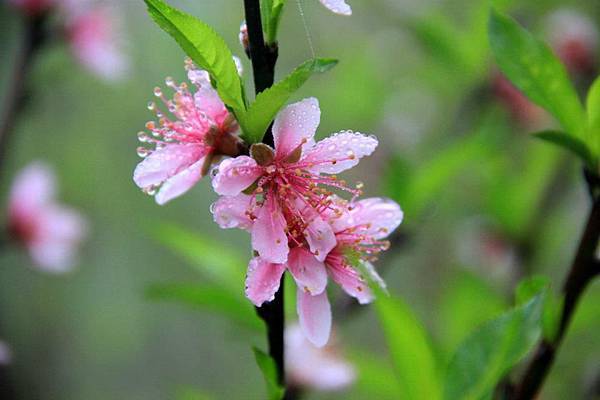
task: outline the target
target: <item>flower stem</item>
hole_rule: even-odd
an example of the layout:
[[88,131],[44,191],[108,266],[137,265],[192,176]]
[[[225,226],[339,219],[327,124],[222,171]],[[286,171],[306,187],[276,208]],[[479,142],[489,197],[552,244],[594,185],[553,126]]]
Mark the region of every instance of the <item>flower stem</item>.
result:
[[592,194],[592,207],[572,265],[563,288],[564,302],[560,323],[556,337],[552,340],[543,339],[539,345],[532,360],[519,383],[515,386],[514,391],[510,398],[514,400],[528,400],[534,398],[540,389],[554,361],[556,353],[562,341],[581,296],[588,285],[600,272],[600,263],[596,258],[596,251],[600,235],[600,196],[593,195],[595,188],[589,187]]
[[[253,74],[256,94],[257,94],[272,86],[274,82],[275,65],[277,60],[278,50],[277,43],[268,46],[264,40],[259,0],[244,0],[244,5],[249,41],[249,53],[252,63]],[[256,308],[257,313],[264,321],[267,327],[267,333],[269,353],[276,363],[279,383],[285,385],[284,346],[284,277],[282,276],[279,289],[273,301]],[[270,126],[263,139],[263,143],[273,146],[273,134]]]

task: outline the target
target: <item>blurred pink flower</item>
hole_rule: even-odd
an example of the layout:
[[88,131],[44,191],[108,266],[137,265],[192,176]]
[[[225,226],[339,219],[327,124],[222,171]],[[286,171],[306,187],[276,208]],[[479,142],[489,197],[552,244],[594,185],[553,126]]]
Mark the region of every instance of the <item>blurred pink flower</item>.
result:
[[501,73],[496,72],[492,78],[491,84],[493,93],[515,121],[528,129],[534,129],[538,127],[543,123],[545,116],[544,110],[533,103]]
[[145,124],[151,135],[141,132],[137,135],[140,141],[154,145],[154,150],[143,147],[138,147],[138,154],[146,159],[139,163],[134,172],[133,178],[136,184],[150,195],[156,194],[156,202],[161,205],[186,192],[207,173],[211,164],[223,155],[236,156],[240,151],[239,127],[233,116],[227,109],[212,86],[207,72],[196,68],[189,58],[186,65],[189,80],[195,87],[195,93],[190,91],[186,82],[176,86],[172,78],[166,78],[166,85],[176,91],[172,99],[167,99],[160,88],[155,88],[154,93],[174,117],[173,121],[163,113],[153,101],[149,105],[149,109],[155,113],[159,121],[159,125],[152,121]]
[[12,352],[10,348],[6,343],[1,340],[0,341],[0,366],[4,366],[9,365],[12,361]]
[[56,2],[56,0],[9,0],[7,1],[15,7],[19,8],[29,15],[37,15],[47,10],[53,6]]
[[11,238],[24,245],[28,250],[33,260],[38,267],[49,272],[65,272],[72,268],[75,262],[75,253],[86,234],[87,224],[80,214],[55,202],[55,178],[50,168],[44,164],[38,162],[31,164],[21,171],[15,179],[10,195],[8,215],[9,219],[8,227]]
[[63,6],[67,18],[66,27],[71,48],[76,59],[85,67],[93,73],[106,80],[117,80],[121,78],[127,73],[129,61],[122,48],[119,26],[116,17],[110,9],[106,7],[91,5],[84,6],[80,4],[64,1]]
[[285,329],[285,358],[287,381],[291,386],[304,387],[320,391],[333,391],[342,390],[351,385],[356,380],[356,372],[353,366],[342,357],[335,345],[331,343],[322,348],[318,348],[307,341],[298,325],[294,324]]
[[[297,294],[297,309],[301,328],[307,339],[317,347],[325,345],[329,338],[331,327],[331,310],[326,291],[328,275],[350,295],[358,299],[361,304],[371,302],[373,296],[365,280],[355,267],[360,264],[363,270],[369,274],[371,279],[385,288],[385,284],[376,272],[371,262],[375,260],[376,254],[388,248],[390,243],[383,240],[402,222],[403,214],[398,205],[394,201],[377,198],[371,198],[349,203],[331,195],[329,207],[320,216],[335,234],[334,247],[321,259],[310,252],[304,244],[297,245],[290,240],[291,248],[286,262],[273,263],[260,256],[252,259],[249,264],[246,282],[246,296],[257,306],[272,300],[279,287],[282,274],[287,270],[292,274],[298,287]],[[256,198],[243,194],[231,197],[222,197],[213,205],[212,210],[216,222],[223,228],[240,228],[253,231],[258,222],[250,216]],[[301,215],[306,215],[307,208],[301,211]]]
[[570,73],[575,75],[588,74],[593,74],[597,67],[598,59],[598,47],[600,39],[600,35],[593,21],[587,16],[575,10],[569,9],[559,9],[551,14],[547,19],[546,24],[546,30],[552,47],[566,66]]
[[352,10],[350,6],[343,0],[319,0],[321,4],[336,14],[348,16],[352,14]]
[[306,242],[311,251],[319,261],[323,260],[335,245],[335,239],[331,227],[322,220],[320,213],[330,206],[329,192],[323,186],[344,190],[356,196],[361,190],[349,188],[334,175],[358,164],[360,158],[372,154],[378,143],[374,137],[348,131],[342,131],[315,144],[314,136],[320,121],[320,111],[318,101],[313,97],[288,106],[279,113],[273,124],[274,149],[264,144],[256,144],[251,147],[250,156],[242,156],[225,160],[220,164],[212,182],[214,190],[222,196],[237,196],[243,191],[252,195],[249,202],[242,198],[238,202],[247,202],[245,213],[251,220],[256,221],[251,230],[253,248],[265,262],[282,264],[287,261],[290,245],[301,246]]

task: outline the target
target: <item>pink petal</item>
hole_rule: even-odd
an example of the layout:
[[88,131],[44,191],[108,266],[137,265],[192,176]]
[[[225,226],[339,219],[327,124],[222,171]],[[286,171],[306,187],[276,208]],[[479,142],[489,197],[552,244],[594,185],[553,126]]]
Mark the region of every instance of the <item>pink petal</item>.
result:
[[133,178],[136,184],[141,188],[145,188],[149,186],[162,184],[166,180],[186,168],[193,164],[205,156],[207,150],[203,146],[194,144],[170,144],[165,147],[155,151],[138,164],[134,172]]
[[360,232],[371,236],[377,239],[385,238],[399,226],[403,219],[403,213],[398,204],[392,200],[384,198],[367,198],[351,204],[352,208],[349,213],[350,217],[347,221],[348,227],[360,227]]
[[221,196],[211,207],[211,213],[212,211],[214,221],[223,229],[236,228],[247,230],[251,229],[253,222],[246,213],[255,205],[254,197],[242,194],[235,196]]
[[331,11],[337,14],[347,16],[351,15],[352,13],[351,7],[343,0],[319,0],[323,6],[327,8]]
[[298,290],[303,290],[312,295],[316,295],[322,293],[325,289],[327,285],[327,273],[324,264],[316,259],[314,255],[304,248],[295,248],[290,250],[287,263],[289,270],[293,276],[298,286]]
[[335,235],[330,225],[324,221],[320,216],[316,215],[310,221],[305,231],[307,241],[311,251],[319,261],[324,261],[331,250],[335,247],[337,243]]
[[201,158],[200,160],[173,176],[166,180],[155,197],[157,204],[162,205],[186,192],[202,178],[202,169],[205,159]]
[[314,296],[302,290],[297,290],[297,310],[299,317],[300,326],[305,336],[311,343],[317,347],[322,347],[328,342],[331,330],[332,317],[330,304],[328,300],[326,291]]
[[197,108],[206,114],[211,119],[212,119],[217,126],[221,125],[227,117],[229,113],[217,92],[211,85],[210,80],[202,83],[198,90],[194,95],[194,102]]
[[286,263],[289,250],[287,237],[285,232],[286,222],[280,209],[272,196],[267,196],[265,203],[258,211],[257,218],[252,229],[252,246],[264,260],[274,263]]
[[217,174],[213,177],[212,184],[216,194],[231,196],[236,195],[254,183],[263,173],[262,168],[258,166],[255,160],[247,156],[241,156],[225,160],[219,165]]
[[10,347],[5,342],[0,340],[0,366],[6,366],[10,364],[12,360],[12,352]]
[[358,300],[360,304],[366,304],[372,301],[374,297],[367,283],[357,270],[351,267],[342,265],[336,262],[327,264],[329,273],[330,273],[334,281],[342,287],[346,293]]
[[39,268],[48,272],[57,273],[62,273],[70,271],[74,267],[75,263],[76,244],[66,241],[51,240],[30,244],[29,249],[30,254],[34,262]]
[[279,160],[286,157],[293,151],[305,140],[307,144],[304,144],[303,149],[307,149],[313,145],[313,139],[320,121],[320,110],[317,98],[308,98],[288,106],[281,111],[276,118],[273,125],[273,132],[276,156]]
[[275,264],[267,262],[259,257],[255,257],[249,261],[246,282],[246,287],[245,291],[246,295],[255,305],[260,307],[265,302],[272,301],[276,293],[279,289],[281,278],[285,270],[285,264]]
[[17,174],[11,189],[9,204],[10,213],[16,218],[29,218],[38,213],[41,208],[43,208],[54,200],[56,185],[55,177],[52,170],[46,165],[40,162],[35,162],[30,164]]
[[387,286],[385,282],[382,277],[378,274],[374,267],[374,265],[370,262],[361,260],[361,264],[369,276],[371,280],[372,281],[378,284],[381,289],[383,289],[383,291],[387,293]]
[[343,131],[335,134],[319,142],[307,152],[306,156],[302,160],[303,163],[314,163],[315,165],[309,169],[315,172],[331,174],[336,174],[353,167],[358,164],[360,158],[367,156],[373,153],[378,144],[377,138],[359,133]]

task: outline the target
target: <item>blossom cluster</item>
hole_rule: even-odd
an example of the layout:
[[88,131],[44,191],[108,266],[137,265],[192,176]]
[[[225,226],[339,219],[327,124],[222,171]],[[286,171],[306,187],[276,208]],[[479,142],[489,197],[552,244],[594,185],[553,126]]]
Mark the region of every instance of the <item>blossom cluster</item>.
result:
[[126,73],[129,67],[129,62],[123,51],[122,36],[118,19],[113,9],[104,2],[99,2],[92,0],[8,0],[8,2],[33,19],[54,11],[60,15],[60,27],[75,59],[91,72],[103,79],[111,81],[122,78]]
[[[343,131],[317,142],[314,137],[320,122],[321,113],[317,99],[309,98],[285,107],[276,117],[272,125],[273,147],[259,142],[248,147],[240,138],[238,125],[211,85],[209,75],[186,60],[186,69],[191,86],[186,83],[176,84],[171,77],[165,81],[175,94],[169,99],[159,87],[154,90],[162,105],[151,102],[148,107],[156,114],[159,123],[152,121],[146,124],[147,132],[139,132],[138,139],[151,147],[138,147],[138,154],[144,158],[134,170],[134,181],[145,192],[156,197],[157,203],[162,204],[184,193],[210,171],[213,189],[221,197],[210,207],[215,221],[222,229],[237,228],[250,232],[254,256],[249,262],[246,281],[246,295],[257,307],[273,300],[285,271],[289,271],[297,285],[297,309],[303,334],[317,347],[327,344],[331,328],[331,309],[326,290],[329,277],[362,304],[370,302],[374,296],[368,285],[369,279],[385,286],[372,265],[378,254],[390,245],[385,239],[402,221],[403,214],[396,202],[380,198],[357,199],[362,193],[362,184],[351,187],[338,174],[358,164],[360,159],[373,153],[378,145],[377,138],[352,131]],[[341,197],[344,192],[349,199]]]

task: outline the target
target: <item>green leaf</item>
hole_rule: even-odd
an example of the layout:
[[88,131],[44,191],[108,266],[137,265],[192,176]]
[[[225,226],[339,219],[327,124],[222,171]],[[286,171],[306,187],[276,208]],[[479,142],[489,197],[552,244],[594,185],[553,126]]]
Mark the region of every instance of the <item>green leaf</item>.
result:
[[522,304],[528,301],[542,291],[545,291],[544,300],[542,320],[542,329],[544,338],[550,341],[553,341],[558,332],[562,311],[562,297],[554,296],[551,290],[551,283],[548,277],[540,275],[536,275],[531,277],[523,279],[519,284],[516,291],[516,299],[517,304]]
[[451,361],[446,371],[444,398],[450,400],[477,400],[490,398],[495,387],[508,371],[524,358],[535,345],[540,336],[541,330],[541,316],[544,296],[543,292],[527,302],[518,306],[481,326],[462,342]]
[[598,77],[592,85],[587,95],[586,106],[588,122],[588,134],[586,140],[596,158],[600,157],[600,77]]
[[274,44],[277,40],[277,34],[280,20],[284,5],[285,5],[285,0],[265,0],[261,2],[261,13],[266,44]]
[[256,362],[262,373],[267,387],[268,399],[271,400],[281,400],[284,393],[284,388],[279,385],[278,380],[278,376],[276,364],[272,357],[271,357],[258,348],[253,347],[253,351],[255,356]]
[[300,88],[308,79],[312,74],[326,72],[332,68],[337,64],[337,60],[329,59],[316,59],[307,61],[298,67],[290,74],[282,80],[273,85],[272,87],[258,94],[255,100],[249,107],[246,113],[237,116],[244,132],[243,136],[247,143],[255,143],[260,142],[266,131],[278,112],[285,104],[292,94]]
[[198,309],[207,310],[222,315],[243,326],[258,332],[264,331],[264,325],[257,317],[251,304],[241,296],[236,296],[224,289],[214,285],[208,286],[184,284],[157,284],[151,286],[146,289],[146,295],[149,299],[156,300],[175,301]]
[[398,382],[403,395],[398,398],[410,400],[428,399],[433,400],[439,399],[441,395],[441,390],[435,357],[426,332],[418,319],[401,299],[387,296],[380,292],[375,303],[377,310],[386,338],[387,343],[392,359]]
[[144,0],[148,8],[148,12],[157,24],[174,38],[189,57],[195,62],[197,66],[207,71],[210,75],[214,85],[224,103],[229,106],[237,112],[245,110],[245,106],[242,95],[242,85],[231,52],[221,37],[208,25],[193,16],[172,7],[162,0]]
[[189,261],[194,268],[214,281],[226,287],[235,293],[239,292],[244,279],[247,262],[247,258],[242,255],[235,249],[174,224],[164,224],[157,225],[151,229],[151,235],[160,243],[169,248]]
[[489,38],[492,50],[500,68],[513,84],[526,94],[531,100],[551,113],[561,124],[564,129],[572,135],[581,136],[584,130],[584,112],[581,103],[564,67],[548,46],[534,37],[511,18],[492,9],[489,21]]
[[361,398],[384,400],[396,400],[402,397],[402,390],[397,381],[396,376],[388,360],[375,355],[371,352],[354,350],[348,357],[358,369],[356,386],[358,391],[363,395]]
[[564,132],[548,130],[534,133],[533,136],[540,139],[554,144],[568,150],[581,159],[590,169],[595,170],[596,161],[586,143],[579,138],[568,134]]

